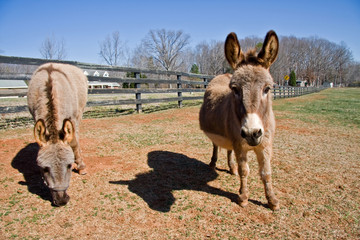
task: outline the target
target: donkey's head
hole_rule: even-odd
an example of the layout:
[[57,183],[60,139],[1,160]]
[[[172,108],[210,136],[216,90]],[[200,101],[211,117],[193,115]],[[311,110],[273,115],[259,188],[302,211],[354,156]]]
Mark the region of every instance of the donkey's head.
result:
[[273,80],[270,74],[269,69],[271,65],[276,59],[278,52],[279,41],[275,31],[269,31],[266,36],[261,50],[257,55],[255,50],[251,50],[245,54],[241,50],[239,42],[235,33],[230,33],[227,38],[225,44],[225,56],[234,71],[229,87],[231,88],[232,92],[234,110],[242,124],[241,129],[241,135],[247,142],[251,146],[258,146],[262,141],[268,121],[274,121],[268,117],[272,113],[272,101],[270,91],[273,85]]
[[56,136],[49,135],[44,122],[41,118],[35,123],[34,132],[35,138],[40,147],[40,149],[37,158],[37,163],[41,170],[45,184],[49,187],[53,200],[53,205],[60,206],[66,205],[70,198],[67,194],[66,191],[69,186],[72,168],[72,164],[74,163],[74,154],[70,145],[71,142],[74,137],[74,128],[72,122],[69,120],[64,120],[62,129],[60,131],[56,131]]

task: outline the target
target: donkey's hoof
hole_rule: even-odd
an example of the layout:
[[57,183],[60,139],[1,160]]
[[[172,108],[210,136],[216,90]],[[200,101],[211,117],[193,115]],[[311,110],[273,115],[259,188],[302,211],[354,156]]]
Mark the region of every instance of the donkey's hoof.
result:
[[277,199],[275,199],[271,201],[268,201],[268,205],[271,210],[276,211],[280,209],[279,202]]
[[276,211],[280,209],[280,208],[279,204],[276,205],[268,204],[271,210]]
[[76,170],[77,166],[77,164],[76,163],[72,163],[72,167],[71,168],[72,170]]
[[78,170],[78,173],[81,175],[86,175],[87,173],[86,169],[80,169],[82,170]]
[[238,198],[239,204],[241,207],[246,207],[248,204],[248,200],[246,199],[247,200],[242,200],[240,197]]
[[230,170],[230,174],[233,175],[238,176],[239,175],[237,170],[231,169]]

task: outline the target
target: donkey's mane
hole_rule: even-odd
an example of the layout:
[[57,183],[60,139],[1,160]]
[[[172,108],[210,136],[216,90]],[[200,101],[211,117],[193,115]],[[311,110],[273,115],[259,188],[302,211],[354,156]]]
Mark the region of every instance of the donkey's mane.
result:
[[243,60],[238,64],[238,67],[242,65],[253,65],[257,66],[259,65],[263,65],[263,60],[259,58],[258,59],[257,53],[255,48],[249,50],[242,56],[244,56]]
[[45,121],[47,130],[49,135],[48,136],[49,140],[51,140],[54,144],[59,138],[59,132],[57,128],[58,115],[58,111],[57,107],[58,103],[56,96],[56,94],[53,87],[54,86],[54,82],[52,76],[51,78],[51,73],[54,71],[60,71],[56,69],[55,69],[51,63],[49,66],[45,67],[39,69],[38,72],[43,70],[47,71],[48,75],[48,81],[46,82],[46,86],[45,91],[48,101],[46,105],[48,109],[48,110]]

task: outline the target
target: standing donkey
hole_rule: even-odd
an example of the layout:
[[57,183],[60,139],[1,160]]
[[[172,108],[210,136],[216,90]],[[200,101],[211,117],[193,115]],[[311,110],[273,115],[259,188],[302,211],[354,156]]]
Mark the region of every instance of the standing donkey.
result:
[[79,126],[86,103],[87,99],[87,78],[79,68],[70,65],[54,63],[48,63],[39,67],[34,73],[31,79],[28,90],[28,104],[29,110],[33,117],[35,122],[34,133],[35,139],[40,147],[37,158],[37,163],[40,168],[46,184],[49,188],[53,199],[53,205],[60,206],[67,204],[70,198],[67,194],[66,191],[69,186],[72,168],[74,161],[80,174],[85,174],[85,165],[81,157],[79,145]]
[[230,33],[227,37],[225,44],[225,55],[227,60],[234,71],[234,75],[226,74],[215,77],[210,83],[204,95],[204,101],[200,111],[200,127],[213,143],[213,154],[210,165],[211,167],[215,168],[217,157],[218,146],[228,150],[228,159],[230,170],[234,175],[237,170],[235,162],[231,158],[231,151],[234,150],[241,182],[239,201],[240,205],[244,207],[248,204],[248,200],[249,194],[247,184],[247,177],[249,173],[249,168],[247,162],[247,152],[253,150],[256,154],[259,166],[259,172],[265,188],[265,193],[269,207],[273,210],[279,209],[279,203],[274,194],[271,181],[271,167],[270,162],[272,155],[272,147],[275,130],[275,120],[272,108],[272,102],[271,89],[274,83],[269,71],[270,66],[276,59],[278,52],[279,43],[277,35],[274,31],[269,31],[266,36],[261,50],[257,55],[255,50],[251,50],[244,54],[241,50],[239,42],[235,33]]

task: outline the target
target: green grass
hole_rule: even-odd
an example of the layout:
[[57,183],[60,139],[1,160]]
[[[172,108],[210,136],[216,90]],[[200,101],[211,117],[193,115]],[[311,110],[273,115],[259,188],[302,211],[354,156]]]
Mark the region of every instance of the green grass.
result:
[[360,88],[344,88],[336,89],[328,89],[315,94],[306,95],[301,97],[283,100],[276,100],[273,107],[275,111],[284,112],[290,112],[293,116],[283,116],[288,118],[288,117],[299,119],[306,122],[312,122],[317,123],[320,121],[326,121],[330,124],[340,124],[351,127],[355,126],[360,128]]

